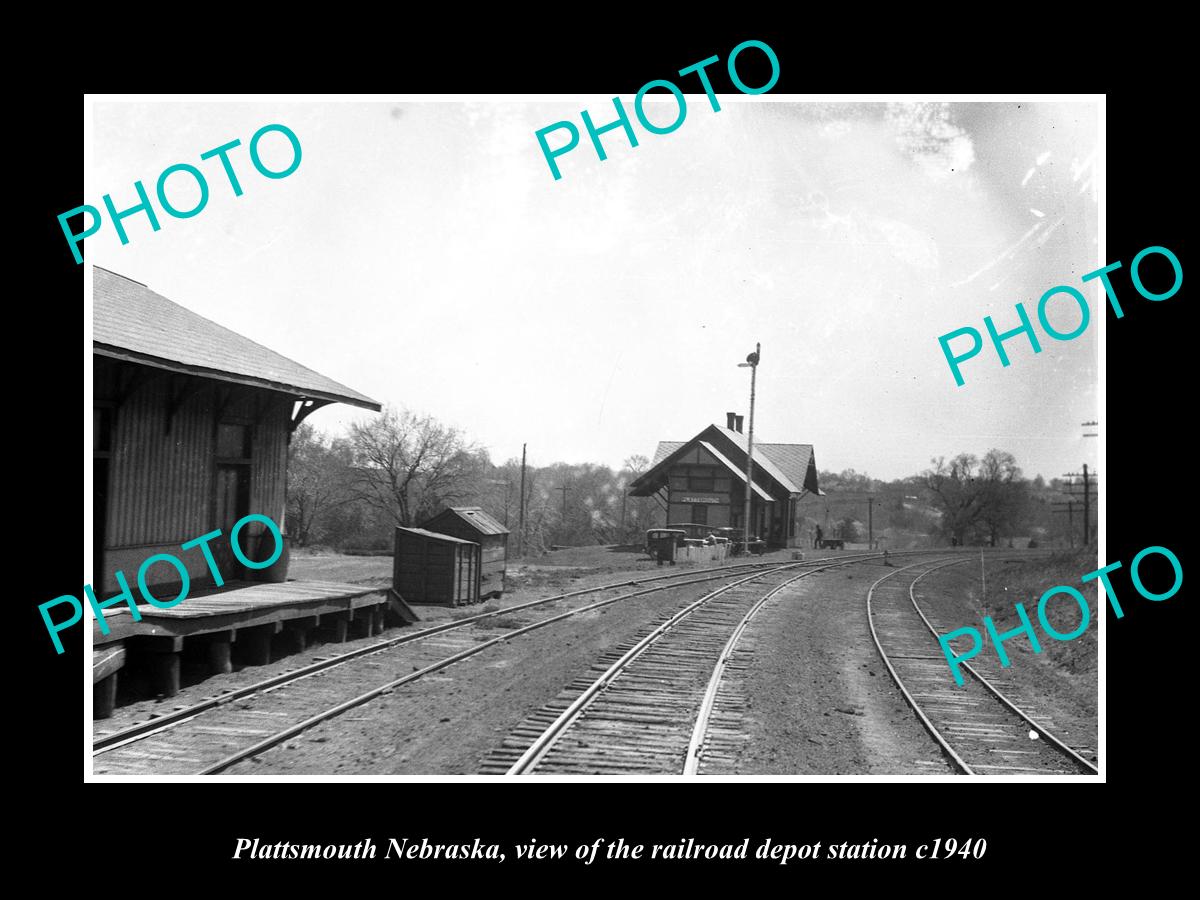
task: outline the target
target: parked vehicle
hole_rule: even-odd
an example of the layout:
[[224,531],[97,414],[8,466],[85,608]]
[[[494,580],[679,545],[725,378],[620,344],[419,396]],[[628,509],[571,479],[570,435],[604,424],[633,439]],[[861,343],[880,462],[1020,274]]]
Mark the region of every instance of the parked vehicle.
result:
[[665,528],[651,529],[647,531],[645,548],[648,555],[660,563],[668,561],[674,564],[675,548],[683,546],[688,534],[680,528]]

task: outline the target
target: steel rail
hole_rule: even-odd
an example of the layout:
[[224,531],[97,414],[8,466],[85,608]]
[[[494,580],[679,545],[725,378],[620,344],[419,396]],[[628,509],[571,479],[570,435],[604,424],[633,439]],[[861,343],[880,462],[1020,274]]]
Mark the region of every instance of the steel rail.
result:
[[[882,646],[875,628],[871,608],[871,600],[877,587],[885,581],[928,562],[924,561],[901,568],[880,578],[867,590],[866,609],[867,621],[873,641],[893,680],[900,690],[906,701],[916,714],[926,729],[949,757],[957,768],[965,774],[975,774],[969,766],[958,754],[928,718],[899,676]],[[958,563],[966,562],[969,560],[952,560],[941,565],[935,565],[930,571]]]
[[[1002,703],[1057,749],[1082,768],[1089,774],[1099,774],[1098,768],[1091,763],[1051,732],[1037,722],[1027,713],[966,662],[962,660],[961,665]],[[940,635],[921,609],[915,597],[915,587],[925,576],[943,567],[939,566],[924,573],[915,578],[909,587],[909,597],[915,610],[931,633],[940,643]]]
[[[769,573],[764,572],[734,582],[706,595],[674,615],[615,662],[560,714],[510,768],[506,775],[525,774],[536,765],[558,739],[574,722],[608,684],[635,659],[673,627],[702,605],[728,590]],[[825,559],[812,561],[808,564],[825,563],[812,568],[772,590],[771,594],[801,577],[826,569],[870,559],[884,558],[883,552],[866,552],[837,558],[835,562],[829,562]],[[890,553],[891,556],[924,554],[944,552],[937,550],[910,550]],[[794,564],[790,566],[779,566],[776,571],[806,564]],[[955,560],[965,562],[970,560]]]
[[[719,687],[724,675],[725,668],[732,655],[741,636],[751,621],[771,598],[784,588],[803,577],[803,573],[778,586],[758,601],[746,614],[733,633],[723,649],[710,678],[691,738],[685,760],[683,775],[688,776],[696,775],[704,746],[704,740]],[[900,551],[890,554],[893,556],[920,553],[937,553],[936,549],[926,551]],[[958,562],[965,562],[974,560],[959,560]]]
[[[695,575],[687,571],[654,576],[643,579],[619,581],[573,591],[451,621],[381,641],[247,685],[98,738],[93,741],[93,757],[184,723],[202,713],[227,703],[314,675],[362,657],[382,652],[392,647],[417,641],[449,631],[470,626],[482,620],[593,593]],[[708,573],[722,573],[677,583],[684,585],[724,577],[724,573],[746,569],[764,569],[780,566],[784,563],[742,563],[703,570]],[[618,597],[640,596],[640,593]],[[670,589],[670,584],[660,589]]]
[[701,753],[703,749],[709,721],[719,687],[724,675],[726,666],[733,654],[739,640],[752,619],[769,600],[786,587],[798,580],[821,569],[815,569],[799,574],[774,588],[757,601],[741,620],[723,648],[710,677],[691,737],[685,758],[683,775],[692,776],[697,774]]
[[[626,599],[727,577],[733,569],[753,568],[761,570],[705,597],[711,597],[739,584],[785,569],[806,568],[806,574],[867,559],[881,558],[881,553],[862,553],[837,558],[836,562],[826,563],[824,559],[789,563],[759,563],[720,567],[721,572],[608,598],[507,632],[363,693],[278,732],[207,767],[196,774],[215,774],[241,761],[280,743],[320,723],[413,681],[475,655],[497,644],[579,614],[600,608]],[[485,618],[575,595],[597,591],[604,588],[590,588],[505,609],[475,617],[474,620]],[[607,587],[616,587],[680,577],[681,572],[633,582],[615,583]],[[902,553],[926,553],[931,551],[915,550]],[[694,608],[698,601],[687,608]]]
[[[724,575],[710,575],[705,577],[646,589],[603,600],[509,631],[398,678],[378,686],[327,709],[236,752],[201,770],[196,775],[215,774],[243,760],[266,750],[320,723],[390,692],[408,683],[445,668],[522,634],[537,630],[559,621],[627,599],[728,576]],[[793,563],[789,564],[768,564],[768,567],[743,580],[750,580],[782,569],[812,563]]]
[[[545,755],[557,740],[579,717],[596,696],[631,663],[664,635],[668,631],[695,611],[717,597],[736,587],[772,573],[760,572],[735,581],[703,596],[677,612],[638,642],[611,665],[582,692],[533,742],[507,771],[506,776],[527,774]],[[798,566],[794,564],[774,570],[779,571]]]

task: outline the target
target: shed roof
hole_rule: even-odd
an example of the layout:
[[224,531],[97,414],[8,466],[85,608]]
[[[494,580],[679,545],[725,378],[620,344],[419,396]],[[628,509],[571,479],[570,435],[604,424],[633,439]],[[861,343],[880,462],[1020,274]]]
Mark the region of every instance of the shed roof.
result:
[[498,535],[509,534],[510,530],[504,526],[480,507],[451,507],[425,521],[424,526],[431,526],[443,519],[453,516],[467,523],[482,535]]
[[210,320],[150,290],[146,285],[93,265],[93,350],[97,354],[173,371],[274,390],[300,397],[339,402],[379,411],[380,403]]
[[423,528],[403,527],[397,526],[395,531],[410,533],[427,538],[444,542],[470,545],[477,546],[475,542],[465,540],[444,534],[427,530]]

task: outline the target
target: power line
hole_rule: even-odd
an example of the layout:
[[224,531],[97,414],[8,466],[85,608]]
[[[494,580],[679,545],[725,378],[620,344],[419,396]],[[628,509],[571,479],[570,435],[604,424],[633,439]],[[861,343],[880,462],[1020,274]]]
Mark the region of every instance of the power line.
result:
[[[1090,507],[1092,499],[1097,498],[1092,492],[1092,487],[1089,483],[1089,477],[1094,478],[1098,477],[1098,473],[1090,473],[1086,462],[1082,467],[1082,476],[1078,473],[1064,473],[1063,477],[1070,478],[1082,477],[1083,492],[1066,490],[1062,492],[1071,497],[1082,497],[1083,507],[1083,546],[1088,546],[1090,531]],[[1068,486],[1072,488],[1076,485],[1072,481]]]

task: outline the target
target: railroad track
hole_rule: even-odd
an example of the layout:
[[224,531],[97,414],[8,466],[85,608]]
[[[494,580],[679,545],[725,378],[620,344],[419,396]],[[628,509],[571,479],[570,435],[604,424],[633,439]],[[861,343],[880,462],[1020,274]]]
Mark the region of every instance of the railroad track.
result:
[[937,641],[938,631],[922,610],[916,596],[916,586],[931,573],[971,560],[956,559],[918,562],[883,576],[869,588],[866,603],[868,623],[877,649],[909,705],[955,767],[967,775],[1098,774],[1096,767],[1047,729],[1047,719],[1021,707],[971,665],[963,666],[970,676],[960,688],[955,682]]
[[[796,572],[796,564],[750,575],[709,592],[658,625],[647,629],[602,656],[588,675],[573,682],[555,700],[522,722],[482,764],[481,774],[676,774],[693,764],[704,736],[714,725],[706,713],[721,677],[712,668],[724,670],[733,647],[755,612],[789,584],[827,570],[879,557],[883,554],[863,554]],[[736,740],[739,735],[730,733],[726,739]]]
[[[738,576],[748,571],[772,571],[783,566],[813,566],[814,561],[796,564],[748,563],[690,572],[678,572],[580,589],[422,629],[312,663],[237,689],[225,691],[196,703],[117,731],[101,734],[93,741],[93,757],[103,757],[103,765],[95,767],[95,774],[138,774],[161,773],[214,774],[344,712],[519,635],[617,602],[684,586]],[[488,627],[488,620],[498,621],[554,604],[628,587],[640,587],[514,627]],[[376,681],[376,686],[363,693],[363,680]],[[409,669],[402,674],[394,670],[400,663]],[[398,650],[412,651],[399,660]]]

